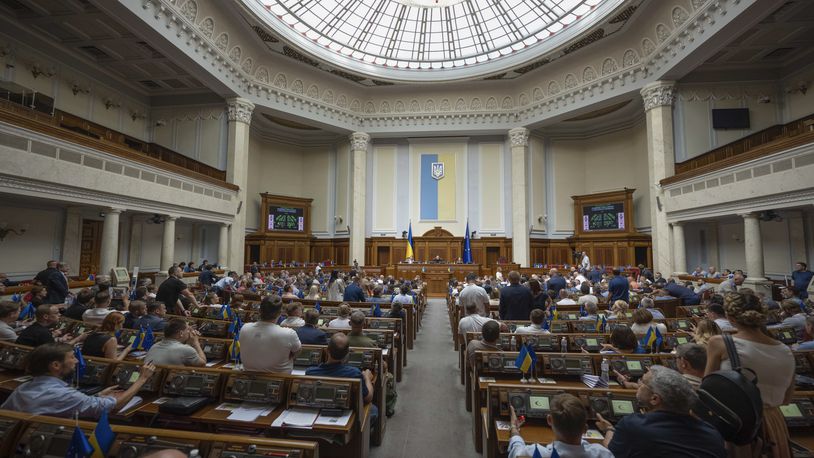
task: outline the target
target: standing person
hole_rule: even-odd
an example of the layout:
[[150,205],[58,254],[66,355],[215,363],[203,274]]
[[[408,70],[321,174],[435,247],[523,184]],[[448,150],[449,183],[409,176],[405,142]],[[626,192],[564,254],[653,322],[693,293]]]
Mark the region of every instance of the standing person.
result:
[[560,290],[567,288],[567,283],[565,279],[561,276],[556,268],[552,268],[549,273],[549,278],[546,290],[554,291],[556,297],[558,297]]
[[343,297],[345,288],[345,284],[342,276],[340,275],[337,269],[332,270],[328,285],[328,301],[341,301]]
[[[724,307],[728,320],[738,329],[733,338],[742,368],[753,370],[757,377],[757,384],[764,405],[762,429],[766,444],[771,450],[769,456],[776,458],[791,456],[788,440],[789,434],[785,420],[779,407],[790,402],[795,386],[795,360],[789,348],[781,342],[764,334],[762,330],[767,320],[767,309],[756,296],[738,293],[727,293],[724,298]],[[708,375],[720,369],[732,369],[723,336],[712,336],[708,344],[708,359],[705,374]],[[733,449],[733,456],[754,456],[752,446],[760,446],[765,444],[751,444]]]
[[44,303],[49,304],[64,304],[67,297],[70,293],[68,283],[68,279],[67,275],[70,269],[68,265],[63,263],[58,263],[56,268],[49,273],[44,284],[47,291],[47,295]]
[[49,260],[46,264],[46,269],[43,270],[37,273],[33,280],[34,284],[45,285],[48,283],[48,278],[51,274],[57,270],[58,261],[53,260]]
[[531,291],[520,283],[520,274],[516,271],[512,271],[508,273],[509,285],[500,290],[499,311],[501,320],[527,320],[533,307],[533,297]]
[[591,266],[589,257],[585,251],[582,251],[581,255],[581,259],[580,266],[582,270],[582,271],[587,272]]
[[173,266],[168,269],[169,277],[160,285],[156,296],[156,300],[164,303],[168,312],[182,316],[189,316],[189,312],[184,308],[180,301],[180,297],[184,296],[191,302],[193,307],[200,307],[194,295],[188,288],[186,284],[182,281],[183,273],[179,267]]
[[474,303],[483,316],[488,316],[490,306],[489,297],[484,288],[476,284],[477,276],[474,272],[469,272],[466,277],[467,285],[459,294],[459,303],[462,308],[467,309],[467,304]]
[[348,302],[365,302],[366,298],[365,294],[360,284],[360,280],[358,276],[354,276],[352,279],[350,284],[345,288],[342,300]]
[[792,284],[799,293],[799,297],[804,301],[808,296],[808,288],[814,276],[814,272],[807,269],[807,264],[801,261],[796,263],[795,270],[791,274],[792,280]]
[[629,283],[625,278],[621,276],[621,271],[617,268],[613,268],[613,277],[608,284],[609,298],[609,302],[614,302],[618,300],[622,300],[629,303]]

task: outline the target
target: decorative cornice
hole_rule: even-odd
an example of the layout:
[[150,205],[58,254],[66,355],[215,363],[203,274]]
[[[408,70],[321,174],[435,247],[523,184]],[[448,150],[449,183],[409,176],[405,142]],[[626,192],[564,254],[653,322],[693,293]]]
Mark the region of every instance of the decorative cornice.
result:
[[669,81],[657,81],[643,87],[640,92],[643,98],[645,111],[648,111],[653,108],[665,106],[672,107],[675,100],[676,92],[675,82]]
[[370,135],[366,133],[362,132],[355,132],[349,136],[349,138],[351,145],[351,151],[367,151],[370,140]]
[[509,135],[510,143],[511,147],[524,147],[528,145],[529,131],[527,128],[521,127],[511,129],[508,133]]
[[236,121],[251,125],[251,119],[255,104],[245,99],[238,98],[227,99],[227,107],[228,121],[232,122]]

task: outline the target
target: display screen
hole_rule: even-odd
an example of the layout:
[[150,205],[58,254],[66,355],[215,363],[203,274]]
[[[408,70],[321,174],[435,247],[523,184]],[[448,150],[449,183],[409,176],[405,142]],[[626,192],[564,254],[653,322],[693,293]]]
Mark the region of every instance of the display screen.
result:
[[362,363],[364,355],[363,353],[349,353],[348,363],[352,365],[359,365]]
[[571,320],[575,320],[577,319],[577,315],[572,313],[571,314],[567,314],[567,319]]
[[187,388],[198,388],[202,387],[203,383],[203,378],[201,377],[189,377],[187,380]]
[[64,455],[67,451],[71,443],[71,439],[66,437],[53,437],[49,445],[47,454],[52,455],[60,456]]
[[315,390],[315,400],[333,400],[335,391],[333,388],[323,388],[317,387]]
[[128,382],[130,383],[134,383],[139,377],[140,376],[139,372],[135,371],[134,370],[131,374]]
[[205,345],[203,349],[204,352],[207,353],[211,351],[212,347],[211,345]]
[[268,230],[296,231],[304,231],[304,209],[302,208],[277,206],[271,205],[269,209],[267,227]]
[[583,206],[582,212],[583,226],[583,231],[621,230],[625,228],[625,216],[623,203],[609,203],[607,204]]
[[685,344],[688,343],[688,339],[685,337],[677,337],[676,340],[679,345]]
[[597,339],[593,338],[589,338],[585,340],[588,346],[594,347],[598,345],[598,343]]
[[791,418],[802,418],[803,416],[802,412],[797,404],[792,403],[787,405],[780,406],[780,410],[784,417]]
[[265,394],[266,392],[266,384],[265,382],[253,381],[255,382],[251,382],[249,391],[252,393]]
[[131,345],[134,342],[137,336],[135,335],[131,335],[128,341]]
[[612,400],[611,402],[613,413],[616,416],[631,414],[634,412],[633,402],[629,400]]
[[549,403],[549,398],[546,396],[529,396],[530,409],[535,410],[550,410]]
[[641,362],[637,361],[626,361],[626,365],[628,370],[633,371],[640,371],[642,370],[642,366]]
[[787,331],[785,332],[783,332],[783,337],[787,338],[788,339],[792,339],[793,337],[791,333]]
[[566,359],[566,368],[570,369],[577,368],[581,368],[581,364],[580,360],[576,359]]

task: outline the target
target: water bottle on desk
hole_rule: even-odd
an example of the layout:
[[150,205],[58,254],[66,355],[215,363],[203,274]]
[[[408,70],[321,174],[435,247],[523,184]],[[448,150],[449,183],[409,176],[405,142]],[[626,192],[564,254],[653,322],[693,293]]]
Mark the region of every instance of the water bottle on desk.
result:
[[563,336],[560,342],[560,350],[563,354],[564,353],[568,351],[567,337]]
[[517,348],[516,343],[516,339],[514,335],[512,335],[510,341],[510,347],[509,351],[515,351]]
[[604,383],[607,387],[607,385],[609,381],[609,362],[607,358],[603,358],[601,362],[601,374],[600,378]]

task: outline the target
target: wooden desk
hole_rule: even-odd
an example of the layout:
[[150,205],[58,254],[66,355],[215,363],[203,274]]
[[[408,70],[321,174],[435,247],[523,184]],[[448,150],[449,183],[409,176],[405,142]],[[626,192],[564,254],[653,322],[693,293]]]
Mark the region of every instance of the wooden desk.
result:
[[427,284],[427,296],[432,297],[446,297],[449,286],[449,280],[454,277],[462,281],[469,272],[479,273],[482,266],[475,264],[398,264],[393,267],[395,278],[413,278],[420,275]]

